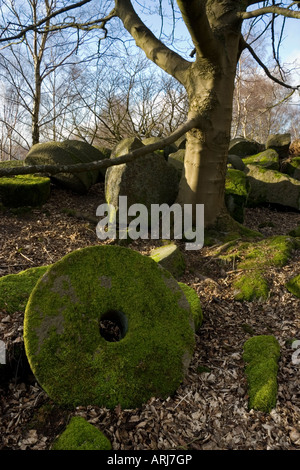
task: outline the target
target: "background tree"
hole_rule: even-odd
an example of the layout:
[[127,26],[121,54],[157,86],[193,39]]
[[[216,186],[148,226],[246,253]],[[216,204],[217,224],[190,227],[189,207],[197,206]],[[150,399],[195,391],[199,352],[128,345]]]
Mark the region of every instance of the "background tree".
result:
[[[4,0],[2,4],[2,17],[4,8],[6,12],[5,21],[19,31],[28,20],[33,24],[37,25],[42,18],[46,17],[42,30],[35,28],[22,37],[20,41],[9,43],[2,51],[0,57],[0,76],[3,82],[18,95],[19,104],[26,112],[29,119],[27,125],[31,127],[31,140],[32,146],[40,141],[41,129],[52,121],[53,138],[56,138],[55,126],[57,117],[61,112],[57,110],[62,94],[59,99],[57,86],[61,87],[61,81],[58,77],[58,71],[62,66],[66,67],[81,60],[76,54],[84,41],[86,35],[85,31],[74,34],[74,30],[56,29],[52,16],[63,2],[56,0],[27,0],[21,1]],[[52,104],[45,98],[52,94]],[[9,34],[12,30],[4,30],[3,35]]]
[[[188,57],[171,48],[162,40],[163,36],[157,37],[142,19],[142,11],[139,16],[130,0],[116,0],[105,5],[113,10],[107,10],[97,24],[107,34],[108,28],[116,28],[116,19],[120,19],[124,27],[139,48],[143,50],[147,58],[179,82],[185,89],[189,102],[187,132],[187,144],[185,158],[185,170],[181,182],[178,199],[183,204],[205,204],[205,222],[207,226],[215,223],[224,212],[224,188],[227,165],[228,144],[230,140],[234,89],[237,63],[244,50],[248,50],[263,69],[267,76],[272,77],[271,73],[242,35],[242,22],[256,18],[265,18],[264,34],[270,31],[273,44],[276,21],[279,17],[300,19],[299,2],[281,2],[276,5],[274,1],[256,2],[249,0],[177,0],[178,12],[171,1],[176,32],[176,16],[180,14],[189,33],[194,49],[192,56]],[[18,37],[40,28],[42,22],[29,24],[18,33]],[[284,77],[278,78],[274,76],[274,80],[292,90],[297,90],[296,86],[285,84]],[[162,1],[158,1],[158,6],[162,11]],[[70,22],[69,26],[73,27],[75,22]],[[141,3],[136,2],[137,9]],[[64,22],[63,27],[68,27]]]

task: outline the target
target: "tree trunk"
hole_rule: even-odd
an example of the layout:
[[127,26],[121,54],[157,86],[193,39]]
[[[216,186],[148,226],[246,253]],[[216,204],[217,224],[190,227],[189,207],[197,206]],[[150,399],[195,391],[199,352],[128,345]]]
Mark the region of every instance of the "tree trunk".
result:
[[213,224],[217,218],[224,210],[224,194],[228,149],[230,137],[235,70],[217,71],[213,66],[211,71],[206,71],[207,76],[199,79],[200,69],[204,67],[203,61],[199,61],[194,68],[194,73],[190,74],[189,82],[186,87],[189,98],[189,119],[193,117],[200,118],[201,124],[198,129],[193,129],[187,133],[187,141],[185,157],[185,170],[181,180],[178,201],[182,204],[192,204],[194,208],[198,204],[204,204],[205,222],[206,227]]

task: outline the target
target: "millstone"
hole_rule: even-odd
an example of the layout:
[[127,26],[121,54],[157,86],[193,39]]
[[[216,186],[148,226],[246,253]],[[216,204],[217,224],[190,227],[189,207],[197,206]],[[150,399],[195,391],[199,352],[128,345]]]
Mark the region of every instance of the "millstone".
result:
[[[27,304],[24,323],[24,337],[25,349],[30,366],[37,380],[52,399],[60,404],[69,406],[92,405],[113,408],[119,404],[124,408],[138,407],[152,397],[166,398],[174,393],[182,381],[189,365],[195,344],[193,315],[185,294],[171,274],[150,258],[128,248],[116,246],[93,246],[72,252],[50,267],[34,288]],[[105,323],[110,323],[110,331],[105,333]],[[115,325],[116,334],[112,333],[111,324]]]

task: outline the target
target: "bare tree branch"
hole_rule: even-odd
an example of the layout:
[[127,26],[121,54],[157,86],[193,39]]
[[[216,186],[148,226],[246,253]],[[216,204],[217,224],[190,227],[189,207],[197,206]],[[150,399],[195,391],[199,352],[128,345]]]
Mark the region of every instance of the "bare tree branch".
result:
[[299,89],[300,85],[296,86],[289,85],[272,75],[268,68],[266,66],[257,55],[251,46],[241,37],[241,43],[244,49],[248,49],[251,54],[258,64],[262,67],[265,72],[267,76],[275,82],[286,88],[290,89],[295,90]]
[[62,8],[53,12],[49,15],[43,18],[43,19],[36,23],[34,23],[23,28],[18,34],[7,37],[3,37],[3,33],[8,30],[7,26],[2,33],[0,38],[0,42],[12,41],[15,40],[20,39],[24,37],[28,31],[37,30],[40,26],[44,24],[53,18],[61,14],[76,8],[78,8],[92,1],[90,0],[83,0],[81,1],[76,3]]
[[298,11],[292,10],[288,8],[284,8],[277,5],[273,5],[275,6],[268,6],[257,9],[252,11],[240,12],[237,13],[237,16],[242,19],[248,19],[260,16],[267,14],[274,14],[281,15],[286,17],[300,19],[300,11]]
[[198,0],[178,0],[177,2],[181,12],[182,16],[190,34],[198,56],[215,59],[219,54],[219,47],[211,29],[206,12],[206,2],[201,2]]
[[178,54],[170,49],[158,39],[142,21],[133,8],[130,0],[115,0],[115,5],[116,13],[123,23],[125,28],[135,40],[137,46],[143,50],[148,58],[166,72],[182,82],[181,71],[185,71],[192,64],[183,58]]
[[161,149],[174,142],[184,134],[193,128],[199,127],[200,123],[199,119],[195,118],[187,121],[176,129],[173,133],[157,142],[149,145],[146,145],[131,152],[121,157],[105,159],[100,161],[70,165],[31,165],[13,168],[0,168],[0,177],[5,177],[15,175],[23,175],[40,173],[52,175],[60,173],[79,173],[84,171],[101,169],[113,166],[131,162],[138,158]]

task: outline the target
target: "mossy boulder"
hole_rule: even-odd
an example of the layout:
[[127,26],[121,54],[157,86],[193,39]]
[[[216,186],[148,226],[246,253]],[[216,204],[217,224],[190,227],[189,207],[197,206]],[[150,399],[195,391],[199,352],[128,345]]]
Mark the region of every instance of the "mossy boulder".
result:
[[0,161],[0,168],[12,168],[16,167],[25,166],[25,162],[22,160],[9,160],[5,161]]
[[196,291],[190,286],[182,282],[178,282],[179,285],[183,291],[188,301],[191,308],[192,314],[194,319],[195,331],[198,331],[202,324],[203,320],[203,313],[201,303]]
[[10,274],[0,278],[0,309],[6,311],[9,315],[17,311],[25,311],[25,308],[30,295],[35,285],[40,278],[47,270],[49,266],[41,266],[39,267],[30,268],[15,274]]
[[251,140],[243,138],[235,138],[230,141],[228,154],[237,155],[241,157],[244,157],[256,154],[262,151],[263,150],[263,146],[259,143],[253,140]]
[[47,201],[50,196],[50,179],[46,177],[30,175],[15,175],[17,176],[3,177],[0,178],[0,200],[4,206],[12,208],[28,206],[40,206],[47,202]]
[[[170,153],[173,153],[177,151],[177,146],[174,144],[170,144],[159,150],[155,152],[163,156],[167,160]],[[163,138],[160,137],[150,137],[143,139],[142,142],[145,145],[149,145],[158,142]]]
[[278,363],[280,356],[280,347],[276,337],[269,335],[259,335],[251,338],[244,343],[243,358],[246,364],[245,371],[248,383],[249,409],[253,409],[268,413],[276,406],[278,388],[277,383]]
[[112,448],[111,443],[107,437],[97,428],[82,417],[78,416],[73,416],[66,428],[62,433],[55,441],[52,446],[52,450],[79,450],[83,451],[90,450],[111,450]]
[[168,270],[176,279],[180,277],[185,271],[185,262],[184,257],[178,246],[172,243],[156,248],[151,251],[150,255],[153,260],[157,262],[164,268]]
[[111,154],[111,158],[116,158],[120,156],[124,155],[134,150],[138,149],[144,145],[141,140],[136,137],[132,137],[123,139],[112,149]]
[[187,139],[186,134],[184,134],[184,135],[180,137],[180,138],[176,140],[175,144],[178,150],[183,149],[187,148],[186,147],[186,145]]
[[257,206],[265,204],[278,205],[295,209],[300,210],[300,182],[280,172],[263,168],[257,165],[249,164],[246,168],[245,173],[250,184],[250,190],[247,202],[247,206]]
[[286,287],[290,293],[291,293],[297,297],[300,298],[300,274],[292,278],[286,283]]
[[[97,160],[103,159],[104,155],[94,147],[86,143],[72,140],[61,142],[49,142],[36,144],[30,149],[25,159],[25,163],[31,165],[39,165],[54,164],[69,165],[81,163],[86,163]],[[51,180],[56,184],[64,188],[69,189],[77,193],[82,194],[87,193],[91,186],[97,182],[99,177],[99,170],[92,170],[74,174],[66,172],[51,176]]]
[[[72,153],[76,153],[83,163],[86,163],[96,161],[100,161],[106,158],[109,158],[108,151],[110,155],[110,152],[106,149],[102,150],[84,141],[74,140],[66,140],[61,143],[61,147],[65,149]],[[104,181],[105,178],[106,168],[102,168],[104,169],[94,170],[89,172],[92,176],[92,184],[99,182]]]
[[244,208],[246,205],[250,187],[249,183],[244,172],[234,169],[228,169],[227,171],[225,185],[225,203],[228,211],[231,216],[236,220],[242,224],[244,220]]
[[[114,166],[107,169],[105,181],[105,194],[106,202],[113,205],[117,212],[119,207],[119,196],[127,196],[127,203],[128,207],[137,203],[142,204],[147,208],[149,215],[151,212],[151,204],[165,204],[172,205],[176,198],[179,186],[178,175],[176,169],[165,160],[163,156],[153,154],[149,154],[130,163]],[[142,142],[136,139],[127,139],[119,144],[112,154],[112,158],[123,155],[143,146]]]
[[243,160],[240,156],[228,154],[228,164],[232,166],[232,168],[237,170],[244,171],[245,167],[245,164]]
[[288,161],[285,161],[283,167],[284,168],[283,171],[290,176],[295,179],[299,181],[300,181],[300,157],[295,157]]
[[281,160],[288,157],[289,153],[289,149],[291,142],[291,134],[289,133],[284,133],[282,134],[271,134],[268,138],[266,142],[266,149],[273,149],[278,153],[279,157]]
[[184,163],[185,153],[185,149],[180,149],[175,152],[170,154],[168,158],[168,162],[175,167],[178,172],[178,176],[180,179],[184,170]]
[[[56,403],[67,406],[92,405],[113,408],[119,404],[123,408],[137,408],[152,397],[166,398],[174,393],[186,374],[195,347],[194,321],[190,306],[182,290],[173,276],[152,259],[126,247],[102,245],[89,247],[70,253],[49,268],[33,289],[25,310],[24,331],[25,350],[33,373],[42,387]],[[110,325],[118,332],[116,336],[109,332]]]
[[268,149],[264,151],[254,155],[247,157],[243,160],[244,164],[247,165],[251,164],[260,166],[264,168],[279,171],[280,168],[279,157],[278,153],[273,149]]

